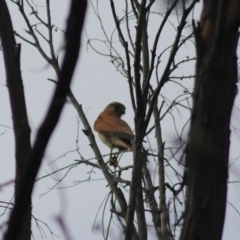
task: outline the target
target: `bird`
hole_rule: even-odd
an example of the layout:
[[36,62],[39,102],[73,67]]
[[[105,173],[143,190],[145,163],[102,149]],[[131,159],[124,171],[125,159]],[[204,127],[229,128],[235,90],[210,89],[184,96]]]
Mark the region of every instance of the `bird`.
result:
[[110,157],[109,161],[110,165],[115,165],[117,158],[112,158],[112,152],[115,147],[120,151],[129,149],[132,150],[132,142],[134,138],[133,132],[129,126],[125,121],[121,119],[121,116],[125,114],[126,108],[122,103],[117,102],[113,102],[108,104],[100,114],[97,118],[94,124],[93,129],[97,132],[99,137],[102,142],[110,148]]

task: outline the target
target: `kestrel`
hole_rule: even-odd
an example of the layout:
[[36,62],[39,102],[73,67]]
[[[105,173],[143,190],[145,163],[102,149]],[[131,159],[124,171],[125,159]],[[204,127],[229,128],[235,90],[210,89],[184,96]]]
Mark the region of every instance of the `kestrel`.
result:
[[126,109],[124,105],[118,102],[113,102],[106,106],[106,108],[100,114],[96,120],[94,124],[94,130],[99,133],[98,134],[101,141],[105,144],[111,149],[110,154],[110,162],[113,160],[112,155],[112,150],[115,148],[119,149],[119,151],[128,149],[132,149],[132,141],[134,137],[134,135],[131,129],[127,123],[123,120],[121,118],[122,115],[125,114],[125,109]]

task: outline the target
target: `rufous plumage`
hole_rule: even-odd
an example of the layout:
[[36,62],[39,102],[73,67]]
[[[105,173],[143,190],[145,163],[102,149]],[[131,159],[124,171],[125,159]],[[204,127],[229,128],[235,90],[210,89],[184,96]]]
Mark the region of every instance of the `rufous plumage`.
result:
[[112,157],[112,151],[115,147],[116,148],[120,150],[132,149],[132,141],[134,137],[134,135],[131,129],[127,123],[123,120],[122,121],[121,116],[126,113],[125,112],[126,109],[124,105],[118,102],[113,102],[109,104],[105,107],[105,108],[100,114],[96,120],[94,124],[94,130],[99,133],[98,134],[99,137],[101,141],[105,144],[111,149],[110,154],[110,160]]

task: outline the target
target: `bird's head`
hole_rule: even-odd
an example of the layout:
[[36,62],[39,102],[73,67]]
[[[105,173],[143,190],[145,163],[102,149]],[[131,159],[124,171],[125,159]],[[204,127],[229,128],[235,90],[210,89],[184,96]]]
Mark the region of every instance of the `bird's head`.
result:
[[120,117],[124,114],[125,114],[126,107],[122,104],[118,102],[113,102],[109,104],[108,104],[106,108],[105,107],[104,112],[113,112],[119,116]]

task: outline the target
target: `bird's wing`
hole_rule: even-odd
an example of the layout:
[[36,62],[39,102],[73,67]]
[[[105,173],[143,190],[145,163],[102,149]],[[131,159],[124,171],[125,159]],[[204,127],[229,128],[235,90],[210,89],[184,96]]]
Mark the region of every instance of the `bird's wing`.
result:
[[102,116],[100,115],[97,119],[94,125],[94,130],[98,132],[100,132],[112,137],[117,137],[125,139],[133,140],[134,136],[134,135],[131,129],[127,123],[121,119],[119,118],[108,116]]
[[109,131],[102,131],[104,130],[100,131],[102,133],[106,135],[106,136],[113,137],[121,139],[124,139],[132,141],[134,139],[134,135],[132,134],[127,133],[125,132]]

